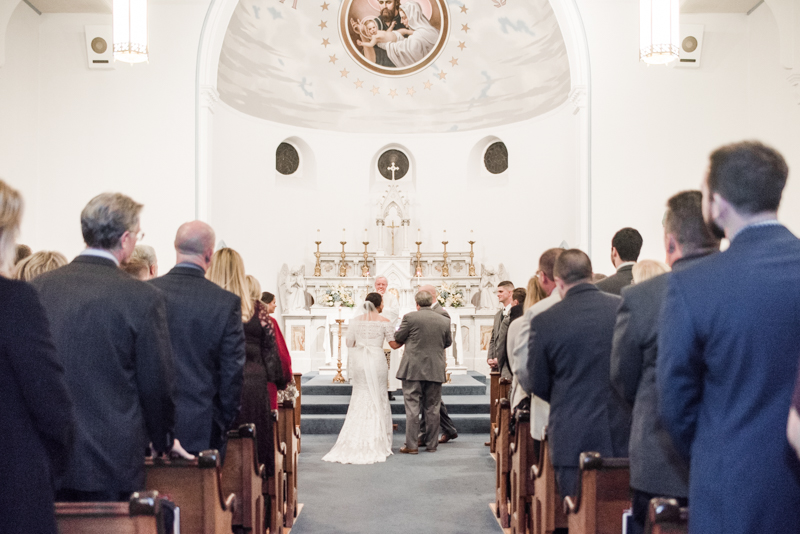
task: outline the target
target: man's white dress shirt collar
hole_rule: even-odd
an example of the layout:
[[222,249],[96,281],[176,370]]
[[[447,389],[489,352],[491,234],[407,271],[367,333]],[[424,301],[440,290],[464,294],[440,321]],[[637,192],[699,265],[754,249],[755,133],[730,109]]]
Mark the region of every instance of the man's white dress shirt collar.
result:
[[108,250],[95,248],[87,248],[81,252],[80,255],[92,256],[105,258],[111,260],[118,266],[120,265],[118,259],[112,254]]

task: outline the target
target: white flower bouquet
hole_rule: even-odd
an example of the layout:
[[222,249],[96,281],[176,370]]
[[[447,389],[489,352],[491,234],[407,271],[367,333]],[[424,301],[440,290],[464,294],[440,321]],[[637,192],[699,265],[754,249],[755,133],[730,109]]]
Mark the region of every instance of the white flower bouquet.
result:
[[328,307],[334,307],[338,305],[345,307],[351,308],[355,306],[355,299],[352,290],[341,284],[337,285],[330,285],[328,289],[326,289],[321,304]]
[[440,305],[444,307],[451,307],[455,308],[462,307],[466,305],[464,294],[461,289],[457,288],[455,283],[449,283],[443,282],[441,286],[438,289],[439,294],[437,300]]

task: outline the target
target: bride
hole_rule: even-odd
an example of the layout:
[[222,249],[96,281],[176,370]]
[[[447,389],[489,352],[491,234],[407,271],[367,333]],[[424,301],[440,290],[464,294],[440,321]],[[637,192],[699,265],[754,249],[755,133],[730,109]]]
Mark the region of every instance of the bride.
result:
[[348,364],[352,387],[352,394],[344,424],[334,447],[323,457],[323,461],[336,462],[347,464],[368,464],[385,461],[392,453],[391,448],[393,432],[391,410],[386,393],[388,370],[383,348],[384,341],[394,341],[394,330],[389,321],[379,315],[383,307],[382,298],[379,293],[369,293],[363,306],[363,314],[350,321],[345,342],[350,349]]

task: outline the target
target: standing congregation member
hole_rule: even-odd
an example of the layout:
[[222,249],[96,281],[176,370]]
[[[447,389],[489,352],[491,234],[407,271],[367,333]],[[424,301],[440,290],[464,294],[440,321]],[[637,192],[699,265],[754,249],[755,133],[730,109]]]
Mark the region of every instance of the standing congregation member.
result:
[[[616,390],[633,409],[629,450],[633,516],[636,532],[643,532],[650,499],[656,497],[675,498],[685,507],[688,496],[688,464],[680,457],[660,419],[655,374],[658,357],[657,343],[661,305],[665,299],[670,273],[622,289],[622,302],[617,314],[611,362],[611,381]],[[664,220],[664,238],[667,262],[676,273],[689,268],[711,254],[719,251],[720,240],[712,235],[703,221],[701,191],[685,191],[669,199]],[[638,263],[637,267],[644,264],[646,260]]]
[[63,368],[52,340],[47,319],[36,292],[29,284],[8,279],[15,259],[15,241],[22,217],[23,201],[19,193],[0,180],[0,433],[3,437],[3,452],[0,457],[0,533],[17,533],[56,534],[53,479],[60,476],[67,464],[75,427],[73,404],[67,389]]
[[582,452],[595,451],[604,456],[627,458],[629,423],[625,408],[609,382],[610,358],[616,313],[621,298],[603,292],[591,283],[592,273],[591,261],[585,253],[575,248],[562,252],[555,264],[554,274],[563,300],[546,311],[534,317],[530,326],[528,374],[520,378],[522,388],[551,404],[547,432],[550,453],[561,498],[576,494],[579,481],[579,459]]
[[662,420],[678,451],[690,461],[689,498],[690,505],[689,530],[693,533],[796,533],[800,524],[800,462],[785,438],[787,410],[791,402],[800,344],[800,241],[776,217],[789,170],[779,152],[758,142],[744,142],[721,147],[711,154],[708,172],[702,186],[704,219],[715,234],[731,241],[727,250],[670,275],[659,331],[656,374]]
[[149,282],[163,292],[165,298],[170,337],[175,360],[176,380],[175,402],[176,406],[175,436],[179,439],[184,449],[194,454],[207,449],[218,449],[224,458],[228,431],[239,412],[245,357],[245,342],[241,314],[241,298],[204,278],[214,252],[215,234],[210,226],[200,221],[193,221],[184,224],[178,229],[174,244],[176,252],[176,266],[163,276]]
[[[383,276],[378,276],[375,280],[374,287],[376,292],[381,295],[383,305],[381,316],[386,318],[392,328],[396,328],[399,323],[400,310],[398,300],[392,292],[387,292],[388,286],[388,279]],[[395,400],[393,393],[402,386],[396,375],[400,363],[401,353],[393,350],[390,355],[388,381],[387,386],[389,400]]]
[[[529,337],[531,322],[535,316],[547,310],[555,304],[561,301],[561,296],[555,280],[554,269],[555,263],[564,249],[560,248],[552,248],[545,251],[540,257],[536,277],[545,297],[530,305],[523,315],[514,343],[514,349],[510,356],[513,376],[511,395],[512,410],[527,398],[530,392],[521,387],[522,382],[531,383],[531,378],[528,373],[529,365]],[[531,432],[533,437],[538,440],[542,440],[542,430],[549,416],[549,405],[540,400],[531,404]],[[527,303],[531,297],[530,291],[525,299]]]
[[37,289],[51,325],[54,340],[66,371],[67,384],[74,400],[77,420],[76,439],[66,474],[59,479],[57,499],[63,501],[126,501],[132,492],[145,489],[144,453],[149,441],[157,454],[172,450],[175,409],[173,393],[174,369],[164,299],[159,290],[127,275],[118,266],[132,255],[140,230],[139,215],[143,206],[120,193],[104,193],[93,198],[81,212],[81,228],[87,248],[68,265],[37,277],[32,283]]
[[68,263],[66,257],[61,253],[54,251],[39,251],[25,258],[17,263],[14,268],[14,274],[13,278],[17,280],[30,281],[42,274],[62,267]]
[[13,262],[14,265],[18,264],[19,262],[28,257],[33,253],[30,247],[24,244],[17,244],[15,252],[15,258]]
[[[515,309],[521,310],[523,304],[526,298],[526,290],[523,288],[515,288],[512,293],[511,306],[507,315],[506,314],[501,323],[498,335],[496,338],[496,347],[494,355],[497,362],[497,367],[500,371],[502,377],[512,381],[513,376],[510,364],[509,353],[507,348],[508,342],[508,332],[511,322],[511,311]],[[518,311],[519,315],[521,315],[521,311]]]
[[635,228],[623,228],[616,233],[612,239],[611,260],[616,269],[616,273],[597,282],[596,285],[600,290],[619,296],[622,288],[631,284],[633,279],[632,269],[639,256],[642,247],[643,241],[641,234]]
[[[440,402],[440,411],[439,409],[440,420],[439,424],[442,434],[439,438],[439,443],[446,443],[458,437],[458,431],[449,415],[448,411],[443,399]],[[419,288],[420,291],[426,291],[432,296],[433,302],[430,309],[451,321],[451,317],[444,307],[441,306],[438,301],[438,290],[432,285],[424,285]],[[427,432],[425,419],[423,416],[420,421],[420,430],[418,442],[418,446],[424,446],[424,437]],[[451,337],[452,335],[452,327],[451,329]]]
[[[498,284],[497,295],[498,300],[501,305],[501,309],[495,314],[493,325],[487,356],[487,362],[493,370],[500,371],[497,360],[499,349],[501,344],[498,340],[503,319],[508,316],[512,303],[514,284],[509,281],[503,281]],[[510,376],[505,377],[510,379]]]
[[420,291],[414,296],[418,311],[406,314],[390,345],[395,349],[406,346],[397,377],[403,382],[403,392],[406,415],[406,435],[405,446],[400,449],[401,453],[418,454],[419,417],[421,410],[426,420],[426,434],[424,440],[427,452],[436,452],[438,443],[439,415],[442,383],[446,380],[445,372],[446,366],[444,350],[452,344],[449,319],[430,309],[434,298],[427,291]]
[[[533,276],[529,281],[526,291],[526,295],[523,302],[519,308],[520,312],[514,312],[514,307],[510,312],[510,322],[507,334],[507,344],[506,349],[513,376],[510,394],[512,412],[528,395],[519,387],[519,383],[515,373],[516,364],[515,359],[517,357],[514,352],[517,346],[517,341],[525,321],[517,321],[516,319],[521,318],[530,307],[548,297],[539,281],[538,276]],[[529,332],[529,323],[526,332],[526,351],[527,349],[527,332]],[[515,313],[520,313],[518,318]],[[530,406],[525,406],[526,410]]]

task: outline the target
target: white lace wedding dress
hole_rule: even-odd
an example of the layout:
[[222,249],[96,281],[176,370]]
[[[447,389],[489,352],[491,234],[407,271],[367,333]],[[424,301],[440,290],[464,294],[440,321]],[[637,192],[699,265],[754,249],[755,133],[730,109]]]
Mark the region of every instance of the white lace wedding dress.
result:
[[334,447],[323,457],[323,461],[336,462],[347,464],[370,464],[384,461],[391,454],[392,434],[392,416],[387,394],[388,369],[383,347],[384,341],[394,341],[394,329],[388,321],[367,320],[365,315],[351,321],[346,337],[349,350],[348,364],[352,387],[352,394],[344,424]]

